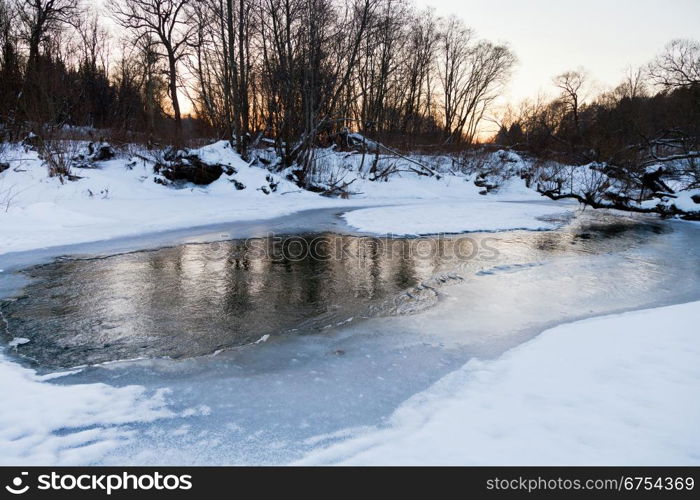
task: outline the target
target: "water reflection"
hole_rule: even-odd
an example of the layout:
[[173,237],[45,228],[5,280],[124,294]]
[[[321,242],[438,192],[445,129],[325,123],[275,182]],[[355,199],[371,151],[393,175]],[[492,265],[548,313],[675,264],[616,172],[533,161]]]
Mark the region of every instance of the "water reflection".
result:
[[301,325],[307,330],[319,329],[365,313],[369,304],[398,293],[413,286],[474,253],[471,249],[462,255],[463,244],[457,240],[383,239],[323,234],[285,238],[274,237],[188,245],[90,260],[63,260],[27,271],[33,280],[21,298],[3,303],[1,308],[8,321],[9,336],[30,338],[31,342],[21,347],[21,353],[45,366],[61,367],[146,356],[196,356],[233,346],[251,343],[265,335],[294,330]]
[[431,281],[429,287],[420,286],[438,274],[454,271],[466,276],[503,264],[514,265],[544,260],[555,254],[609,252],[641,243],[659,232],[657,225],[634,222],[599,221],[596,226],[579,223],[560,231],[543,233],[519,232],[411,239],[385,239],[328,234],[263,238],[181,246],[90,260],[63,260],[26,271],[33,280],[21,298],[0,302],[8,327],[5,337],[26,337],[32,341],[19,347],[18,352],[44,366],[54,368],[140,357],[169,356],[174,358],[207,354],[216,350],[255,342],[265,335],[296,331],[307,333],[372,314],[390,314],[421,309],[405,302],[436,299],[434,288],[445,280]]

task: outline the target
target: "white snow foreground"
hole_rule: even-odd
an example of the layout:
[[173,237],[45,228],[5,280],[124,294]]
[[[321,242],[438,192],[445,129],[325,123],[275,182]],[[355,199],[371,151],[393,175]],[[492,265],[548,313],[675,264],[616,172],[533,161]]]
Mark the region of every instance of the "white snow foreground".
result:
[[[482,196],[467,174],[446,172],[440,178],[420,176],[409,171],[392,175],[388,181],[370,181],[361,166],[360,155],[347,155],[331,152],[322,160],[335,175],[353,180],[352,187],[356,194],[350,199],[330,198],[299,189],[296,185],[262,168],[249,166],[223,140],[193,151],[206,162],[228,165],[237,169],[234,175],[224,175],[208,186],[185,185],[181,190],[156,184],[151,163],[139,158],[119,158],[98,163],[96,168],[72,168],[73,174],[82,178],[62,183],[58,178],[49,178],[46,167],[34,151],[27,151],[16,145],[8,150],[3,161],[9,161],[10,168],[0,173],[0,254],[68,244],[82,243],[210,224],[271,218],[311,208],[411,204],[406,213],[417,222],[416,212],[424,213],[421,222],[409,227],[393,227],[394,222],[407,217],[396,217],[396,210],[350,213],[346,220],[361,230],[384,233],[428,233],[529,228],[538,229],[551,227],[537,219],[565,205],[545,200],[537,193],[524,187],[524,181],[513,178],[497,193]],[[269,175],[279,184],[274,192],[265,193]],[[501,203],[501,201],[537,201],[537,205]],[[378,218],[387,219],[378,226],[366,222]],[[232,180],[244,185],[245,189],[237,190]]]
[[700,310],[700,302],[685,304],[596,318],[557,326],[493,361],[471,361],[424,392],[414,396],[396,410],[388,426],[311,453],[301,464],[389,464],[434,465],[452,464],[487,465],[700,465],[700,398],[698,392],[700,377],[700,337],[696,328]]
[[128,443],[136,433],[130,426],[176,415],[165,407],[166,390],[148,395],[142,386],[129,386],[117,388],[101,383],[74,385],[57,385],[48,381],[52,376],[43,377],[7,359],[0,352],[0,400],[2,404],[0,415],[0,465],[83,465],[93,463],[111,451]]

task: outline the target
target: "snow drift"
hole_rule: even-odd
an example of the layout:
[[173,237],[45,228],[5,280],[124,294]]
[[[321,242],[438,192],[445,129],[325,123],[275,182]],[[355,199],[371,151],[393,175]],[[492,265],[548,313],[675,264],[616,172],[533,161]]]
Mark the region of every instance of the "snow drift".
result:
[[312,453],[301,464],[335,463],[366,465],[700,465],[700,438],[696,424],[700,419],[700,401],[697,397],[697,382],[700,378],[700,343],[695,326],[700,309],[700,302],[685,304],[596,318],[555,327],[493,361],[471,361],[424,392],[417,394],[396,410],[388,426]]

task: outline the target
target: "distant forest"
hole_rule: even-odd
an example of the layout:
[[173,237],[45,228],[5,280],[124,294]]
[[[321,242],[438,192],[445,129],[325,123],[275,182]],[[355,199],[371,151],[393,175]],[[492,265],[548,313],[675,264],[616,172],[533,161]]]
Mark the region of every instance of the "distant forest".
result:
[[[457,17],[442,18],[402,0],[108,0],[99,14],[89,3],[78,0],[0,0],[0,122],[4,139],[19,140],[30,131],[71,127],[101,129],[114,140],[179,145],[196,136],[230,139],[244,158],[262,140],[273,141],[284,165],[303,164],[311,148],[328,145],[350,130],[405,150],[430,146],[438,151],[467,148],[478,142],[480,125],[498,115],[500,130],[492,140],[500,146],[523,150],[539,156],[581,164],[594,161],[641,165],[640,156],[696,158],[700,133],[700,44],[689,40],[671,41],[646,67],[631,69],[617,88],[594,94],[585,70],[570,70],[552,79],[560,94],[528,101],[503,112],[494,106],[518,60],[512,48],[481,39]],[[182,95],[192,103],[194,118],[182,118]]]

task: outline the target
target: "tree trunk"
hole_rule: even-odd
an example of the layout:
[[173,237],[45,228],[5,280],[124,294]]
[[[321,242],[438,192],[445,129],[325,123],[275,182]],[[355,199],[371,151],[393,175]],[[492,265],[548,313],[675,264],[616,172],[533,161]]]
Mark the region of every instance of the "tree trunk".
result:
[[247,75],[246,48],[248,41],[246,30],[246,15],[245,0],[239,0],[238,26],[239,30],[238,36],[239,50],[239,60],[238,64],[239,80],[238,97],[237,101],[240,119],[240,127],[238,131],[239,137],[239,145],[238,150],[242,157],[247,161],[247,150],[248,146],[247,135],[249,131],[249,111],[248,106]]
[[237,150],[240,152],[241,143],[240,134],[240,116],[239,103],[237,98],[238,90],[238,76],[235,47],[235,43],[236,33],[234,29],[233,18],[233,4],[232,0],[226,0],[226,20],[228,36],[227,38],[228,46],[228,66],[230,77],[229,81],[231,89],[232,97],[231,101],[232,109],[231,137],[235,138]]
[[169,75],[169,87],[173,109],[175,124],[175,143],[177,147],[181,147],[182,135],[182,128],[181,113],[177,91],[177,72],[175,55],[170,51],[168,51]]

